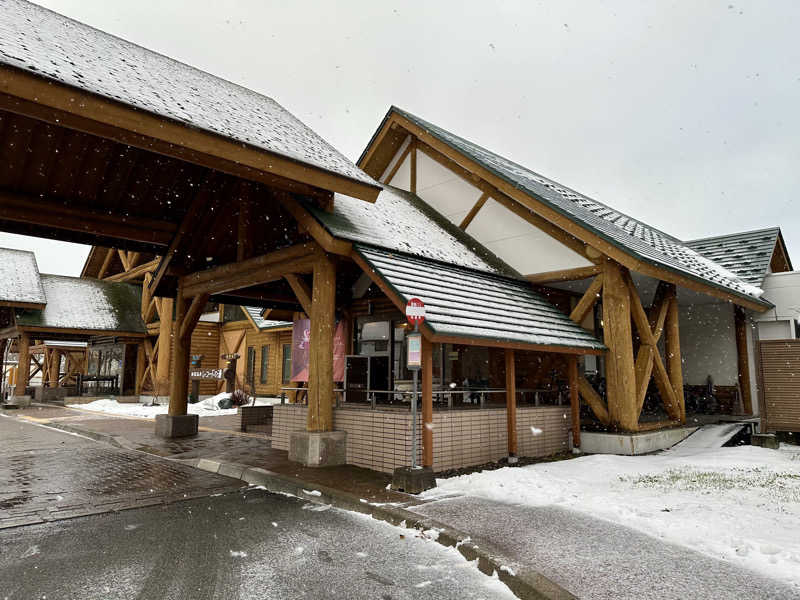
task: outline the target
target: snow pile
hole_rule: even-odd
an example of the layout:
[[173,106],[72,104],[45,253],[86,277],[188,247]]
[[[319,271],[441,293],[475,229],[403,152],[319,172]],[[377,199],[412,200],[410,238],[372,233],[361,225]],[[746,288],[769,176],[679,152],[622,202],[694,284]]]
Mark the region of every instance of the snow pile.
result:
[[[101,399],[85,404],[72,404],[67,407],[78,409],[123,416],[148,418],[154,419],[157,414],[167,414],[168,407],[166,404],[152,406],[143,404],[119,403],[112,399]],[[220,409],[217,404],[220,399],[226,398],[229,394],[222,393],[194,404],[188,404],[188,414],[196,414],[201,417],[209,416],[237,415],[237,408],[225,409]],[[266,406],[280,404],[280,398],[268,398],[256,398],[256,406]]]
[[427,499],[442,498],[456,494],[480,497],[500,502],[536,506],[556,505],[628,526],[668,542],[683,545],[710,556],[756,570],[766,575],[800,587],[800,447],[784,445],[777,451],[748,446],[700,449],[693,453],[686,450],[643,456],[597,455],[518,468],[508,468],[437,480],[438,487],[421,495]]

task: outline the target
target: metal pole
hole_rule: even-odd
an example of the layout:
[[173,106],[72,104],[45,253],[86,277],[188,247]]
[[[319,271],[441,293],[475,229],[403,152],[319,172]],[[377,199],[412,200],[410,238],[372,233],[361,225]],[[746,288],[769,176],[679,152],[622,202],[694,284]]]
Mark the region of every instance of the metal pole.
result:
[[[412,420],[412,450],[411,465],[412,469],[417,469],[417,404],[418,382],[418,370],[414,369],[412,373],[413,377],[413,390],[411,410]],[[418,332],[418,325],[415,321],[415,333]]]

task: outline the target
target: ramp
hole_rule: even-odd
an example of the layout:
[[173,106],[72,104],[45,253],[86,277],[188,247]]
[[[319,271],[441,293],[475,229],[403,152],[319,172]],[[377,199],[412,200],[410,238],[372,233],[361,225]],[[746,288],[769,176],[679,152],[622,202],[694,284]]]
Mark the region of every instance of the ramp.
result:
[[672,454],[693,454],[700,451],[722,447],[745,428],[750,425],[742,423],[728,423],[724,424],[705,425],[699,428],[685,439],[666,451]]

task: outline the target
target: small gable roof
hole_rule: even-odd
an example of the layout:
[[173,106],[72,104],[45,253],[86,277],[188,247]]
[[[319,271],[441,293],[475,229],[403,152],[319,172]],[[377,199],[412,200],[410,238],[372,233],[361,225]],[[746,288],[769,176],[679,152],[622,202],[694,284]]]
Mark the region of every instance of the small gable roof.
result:
[[21,309],[16,311],[16,322],[18,327],[33,328],[52,330],[78,330],[135,334],[143,334],[147,331],[141,317],[141,286],[124,283],[116,283],[93,279],[43,274],[41,280],[47,300],[45,309]]
[[359,160],[360,165],[388,120],[397,115],[473,162],[504,182],[519,190],[536,201],[543,203],[559,214],[637,260],[675,273],[765,307],[772,305],[760,299],[761,290],[691,248],[679,239],[620,212],[604,204],[543,176],[527,168],[401,109],[392,106]]
[[0,306],[23,307],[35,308],[44,306],[46,299],[34,253],[29,251],[0,248]]
[[0,63],[99,96],[256,148],[282,156],[314,169],[319,169],[373,188],[377,185],[369,176],[273,99],[94,28],[24,0],[4,0],[0,5]]
[[528,346],[557,351],[576,350],[582,353],[599,353],[605,350],[605,346],[540,295],[527,282],[365,246],[355,245],[354,250],[365,262],[374,277],[378,277],[388,291],[405,305],[414,296],[425,302],[426,311],[425,326],[431,329],[435,342],[440,338],[449,342],[480,340],[487,344],[508,345],[522,344]]
[[[780,227],[775,227],[752,231],[729,234],[698,239],[686,242],[686,245],[734,273],[743,280],[755,286],[761,286],[768,272],[777,244],[782,241]],[[788,268],[791,270],[791,264],[787,255]]]
[[292,327],[292,322],[276,320],[270,320],[262,318],[262,313],[263,309],[259,307],[241,306],[242,309],[257,329],[261,331],[275,329]]

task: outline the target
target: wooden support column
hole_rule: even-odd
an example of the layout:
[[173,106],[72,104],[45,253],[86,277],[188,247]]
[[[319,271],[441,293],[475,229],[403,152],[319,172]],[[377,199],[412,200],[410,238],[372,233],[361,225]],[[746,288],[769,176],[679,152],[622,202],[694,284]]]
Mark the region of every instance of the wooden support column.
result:
[[432,349],[433,345],[428,339],[423,336],[422,341],[422,424],[422,440],[423,454],[422,467],[433,467],[433,428],[432,405],[433,369],[433,354]]
[[18,351],[18,364],[17,379],[15,391],[15,396],[23,396],[28,385],[30,370],[30,336],[26,333],[22,333],[17,341]]
[[[172,360],[172,372],[168,416],[178,416],[187,414],[189,383],[190,353],[190,344],[191,330],[189,334],[188,339],[181,337],[179,333],[191,304],[191,300],[183,297],[183,287],[179,285],[177,297],[175,301],[175,312],[176,322],[175,333],[173,337]],[[163,347],[164,340],[160,340],[161,348],[159,355],[159,360],[162,354],[169,354],[169,346]],[[162,323],[167,315],[162,311]]]
[[734,315],[737,352],[738,380],[741,391],[743,410],[746,415],[752,415],[753,409],[752,405],[751,384],[749,365],[749,359],[747,345],[747,319],[745,311],[742,307],[734,306]]
[[55,349],[50,351],[49,363],[49,378],[48,376],[49,383],[48,387],[58,387],[60,371],[61,354],[59,350]]
[[580,448],[580,429],[581,425],[580,418],[580,406],[577,356],[570,354],[567,358],[568,362],[568,382],[570,398],[572,434],[574,448]]
[[416,195],[417,187],[417,147],[415,141],[412,140],[410,147],[410,192]]
[[506,348],[505,353],[506,389],[507,417],[508,453],[509,458],[516,457],[518,449],[517,438],[516,397],[516,386],[515,355],[514,350]]
[[681,423],[685,423],[686,419],[682,369],[682,361],[679,332],[679,316],[676,289],[674,284],[669,284],[666,291],[669,302],[665,323],[665,351],[667,363],[666,367],[679,410]]
[[604,342],[608,349],[606,357],[606,380],[608,411],[611,426],[626,431],[638,431],[638,408],[636,392],[636,377],[634,364],[630,299],[622,267],[616,262],[609,260],[605,264],[603,278],[603,322]]
[[170,298],[155,299],[159,304],[160,308],[159,313],[159,328],[158,345],[159,349],[157,357],[156,376],[157,386],[156,395],[167,395],[170,389],[169,384],[170,377],[171,343],[173,323],[173,307],[174,301]]
[[334,385],[333,378],[333,341],[335,326],[335,303],[336,281],[335,265],[327,253],[320,253],[313,267],[313,283],[310,322],[309,381],[307,424],[307,432],[324,432],[333,430]]
[[144,345],[144,343],[140,343],[137,347],[137,356],[135,382],[135,393],[137,396],[141,394],[145,379],[146,363],[146,355]]

